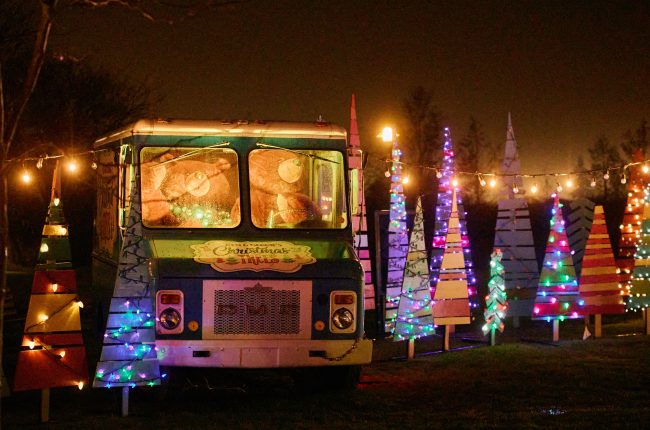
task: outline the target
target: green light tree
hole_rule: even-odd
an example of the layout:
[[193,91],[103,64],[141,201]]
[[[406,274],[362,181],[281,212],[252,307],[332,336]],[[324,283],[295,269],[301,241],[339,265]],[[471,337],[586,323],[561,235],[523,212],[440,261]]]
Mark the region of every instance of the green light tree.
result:
[[490,333],[490,346],[495,345],[495,332],[497,329],[502,333],[504,329],[504,319],[508,308],[506,292],[505,293],[504,267],[501,261],[503,255],[500,249],[496,249],[491,255],[490,268],[490,279],[488,283],[489,293],[485,298],[486,302],[486,307],[484,313],[486,323],[482,327],[484,334]]

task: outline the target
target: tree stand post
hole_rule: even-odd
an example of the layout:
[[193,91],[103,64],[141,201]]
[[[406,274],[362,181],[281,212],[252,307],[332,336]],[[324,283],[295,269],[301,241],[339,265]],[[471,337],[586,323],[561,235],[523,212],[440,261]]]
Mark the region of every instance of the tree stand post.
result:
[[594,317],[594,338],[598,338],[602,337],[602,314],[595,314]]
[[512,319],[513,328],[519,328],[520,326],[520,318],[517,316],[513,316]]
[[449,327],[451,326],[446,325],[444,326],[443,343],[443,351],[447,352],[448,351],[450,350],[449,343]]
[[128,416],[129,412],[129,387],[127,386],[123,386],[122,389],[122,394],[121,411],[121,415],[124,417]]
[[455,325],[449,325],[445,326],[447,327],[450,334],[456,333],[455,332]]
[[552,323],[553,327],[553,342],[558,342],[559,340],[559,321],[558,319],[554,319]]
[[493,327],[491,328],[490,339],[490,346],[495,346],[495,328]]
[[409,360],[414,358],[415,352],[415,339],[412,338],[408,340],[407,347],[407,357]]
[[49,422],[50,397],[50,388],[43,388],[41,391],[41,422],[44,423]]

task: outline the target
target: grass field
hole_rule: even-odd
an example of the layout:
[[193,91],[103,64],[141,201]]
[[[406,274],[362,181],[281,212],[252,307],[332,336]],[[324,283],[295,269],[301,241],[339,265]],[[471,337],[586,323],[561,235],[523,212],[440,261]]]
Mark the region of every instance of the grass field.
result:
[[2,428],[101,429],[184,429],[188,428],[247,429],[402,429],[449,428],[648,428],[650,421],[650,337],[641,335],[641,321],[637,318],[615,318],[604,325],[604,339],[580,341],[583,327],[580,320],[562,323],[560,344],[547,343],[552,333],[548,324],[527,321],[518,329],[508,328],[495,347],[485,346],[477,326],[460,327],[452,341],[453,352],[439,353],[440,338],[433,337],[417,343],[415,360],[403,359],[405,344],[376,340],[373,364],[364,368],[361,386],[354,392],[305,393],[298,390],[288,376],[273,372],[223,374],[225,383],[188,391],[166,400],[160,400],[154,391],[132,390],[129,417],[119,417],[120,390],[64,388],[51,390],[51,421],[46,427],[39,424],[39,392],[16,393],[2,401]]

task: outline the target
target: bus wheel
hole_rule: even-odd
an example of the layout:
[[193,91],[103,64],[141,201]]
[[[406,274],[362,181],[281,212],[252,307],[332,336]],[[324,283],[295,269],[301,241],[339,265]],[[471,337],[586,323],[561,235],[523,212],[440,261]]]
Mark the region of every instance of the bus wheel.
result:
[[354,390],[360,381],[361,370],[361,366],[329,366],[325,367],[313,367],[297,369],[293,377],[296,384],[300,390],[308,392],[331,390]]

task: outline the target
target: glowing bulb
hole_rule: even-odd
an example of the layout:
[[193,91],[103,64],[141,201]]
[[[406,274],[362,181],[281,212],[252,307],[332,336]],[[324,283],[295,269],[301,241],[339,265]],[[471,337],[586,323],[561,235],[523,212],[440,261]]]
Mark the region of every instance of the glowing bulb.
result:
[[39,316],[39,321],[43,323],[44,322],[45,322],[49,319],[48,315],[42,314],[40,315]]
[[29,349],[34,349],[35,345],[35,341],[32,339],[31,339],[28,344]]
[[82,390],[84,386],[84,382],[83,381],[79,381],[77,384],[79,390]]
[[436,176],[438,179],[442,178],[442,172],[441,170],[437,170],[436,172]]
[[52,292],[57,292],[58,288],[58,283],[53,283],[52,282],[51,287]]
[[592,188],[596,186],[596,182],[595,178],[592,178],[590,184],[590,185]]
[[66,354],[65,350],[63,350],[59,352],[59,356],[60,358],[64,358]]
[[67,164],[67,168],[69,172],[74,173],[78,170],[78,165],[76,161],[74,160],[69,160]]
[[455,178],[453,178],[452,181],[452,185],[455,187],[459,186],[458,185],[458,180]]
[[53,200],[53,204],[58,207],[60,203],[60,199],[57,197],[56,196]]
[[484,178],[480,176],[479,177],[479,182],[481,186],[481,187],[485,187],[486,186],[486,182]]
[[76,304],[79,308],[83,308],[84,306],[83,302],[80,300],[79,299],[76,303]]
[[[91,164],[91,169],[95,170],[99,167],[98,166],[97,162],[93,161]],[[82,385],[83,387],[83,383],[81,383]]]
[[381,133],[381,137],[383,142],[392,142],[393,140],[393,129],[390,127],[384,127]]
[[42,243],[40,248],[40,252],[43,253],[47,253],[49,251],[49,247],[48,247],[47,243]]
[[489,183],[490,187],[493,188],[496,186],[496,179],[492,178]]
[[621,178],[621,184],[626,184],[627,180],[626,176],[624,174]]
[[390,171],[387,170],[384,174],[385,174],[385,177],[389,178],[391,175]]
[[27,184],[31,183],[32,179],[32,178],[29,172],[25,170],[24,170],[21,176],[23,183]]
[[514,194],[516,194],[520,191],[519,190],[516,184],[514,185],[512,190]]
[[531,187],[531,191],[533,194],[537,193],[538,189],[538,187],[536,183]]
[[605,180],[608,180],[610,177],[608,170],[603,176],[604,181]]
[[36,164],[36,168],[38,169],[42,169],[43,165],[43,160],[44,162],[43,158],[39,158]]
[[572,185],[574,185],[572,180],[570,179],[569,178],[566,182],[566,187],[570,189],[574,186]]
[[404,184],[408,184],[410,180],[408,176],[404,176],[406,177],[403,177],[402,182]]
[[561,184],[558,183],[556,189],[558,193],[561,192],[562,192],[563,188]]
[[644,174],[648,174],[646,173],[650,172],[650,167],[646,164],[645,163],[642,167],[642,170]]

